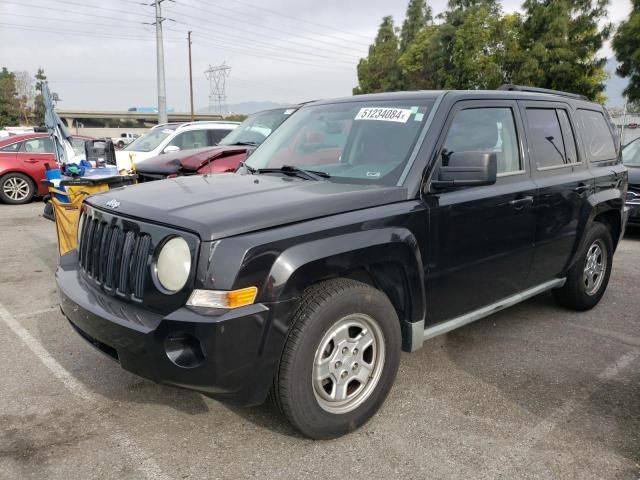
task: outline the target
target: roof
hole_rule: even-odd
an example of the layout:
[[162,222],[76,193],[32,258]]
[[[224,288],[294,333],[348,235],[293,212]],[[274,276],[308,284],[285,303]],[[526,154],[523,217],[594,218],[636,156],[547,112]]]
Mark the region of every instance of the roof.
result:
[[560,101],[569,103],[596,106],[601,107],[599,104],[585,100],[570,97],[557,93],[498,90],[422,90],[420,91],[409,91],[391,92],[368,94],[330,99],[313,102],[309,105],[317,105],[354,102],[381,101],[408,100],[420,99],[427,100],[435,100],[438,96],[451,95],[461,100],[466,98],[483,99],[504,99],[535,100]]
[[14,143],[23,140],[31,139],[36,138],[48,137],[48,133],[36,132],[31,133],[26,133],[15,135],[11,135],[6,137],[0,138],[0,145],[5,145]]

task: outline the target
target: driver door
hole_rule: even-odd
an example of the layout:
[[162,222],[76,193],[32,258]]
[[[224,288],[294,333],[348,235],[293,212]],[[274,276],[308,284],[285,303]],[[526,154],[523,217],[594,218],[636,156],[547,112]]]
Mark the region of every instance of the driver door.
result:
[[430,213],[428,260],[425,274],[429,323],[436,323],[454,318],[498,301],[523,290],[532,259],[534,249],[535,217],[533,209],[536,187],[531,178],[522,141],[522,125],[516,103],[511,101],[467,101],[456,104],[449,116],[443,133],[439,141],[437,165],[433,172],[437,178],[439,166],[447,164],[448,155],[452,152],[478,151],[497,154],[498,175],[496,184],[487,186],[450,188],[442,190],[430,189],[423,199],[428,204]]

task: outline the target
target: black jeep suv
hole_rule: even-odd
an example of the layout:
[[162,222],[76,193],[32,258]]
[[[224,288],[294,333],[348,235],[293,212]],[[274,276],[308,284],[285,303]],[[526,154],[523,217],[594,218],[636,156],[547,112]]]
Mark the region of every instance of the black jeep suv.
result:
[[78,249],[62,257],[56,274],[62,310],[77,333],[132,372],[155,381],[193,389],[242,405],[260,404],[270,394],[286,417],[305,435],[315,438],[332,438],[358,428],[378,410],[390,390],[399,365],[401,350],[415,352],[427,340],[550,289],[560,305],[579,310],[590,309],[600,301],[609,280],[614,252],[625,226],[627,177],[609,118],[601,106],[563,92],[532,92],[513,86],[501,91],[398,92],[316,102],[302,107],[255,151],[237,173],[176,178],[119,189],[89,198],[82,209]]

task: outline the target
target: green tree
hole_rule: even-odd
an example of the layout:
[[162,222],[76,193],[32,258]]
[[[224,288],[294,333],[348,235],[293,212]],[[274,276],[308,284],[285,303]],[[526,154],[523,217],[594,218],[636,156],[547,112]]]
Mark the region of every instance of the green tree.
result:
[[374,42],[369,48],[368,56],[360,60],[357,69],[359,85],[352,90],[354,94],[394,91],[402,89],[401,71],[398,62],[400,54],[397,37],[392,16],[388,16],[383,18]]
[[629,83],[624,92],[628,99],[632,102],[640,103],[640,0],[632,0],[633,7],[630,15],[628,19],[620,24],[613,39],[612,45],[616,55],[616,57],[620,64],[617,70],[618,75],[629,79]]
[[606,58],[598,56],[598,52],[610,34],[610,25],[599,27],[606,17],[608,0],[525,0],[523,7],[525,11],[525,19],[522,25],[520,44],[522,51],[520,67],[514,74],[514,82],[527,85],[568,91],[582,94],[593,100],[604,101],[603,93],[607,76],[605,69]]
[[43,125],[45,116],[45,109],[43,97],[43,90],[44,82],[46,82],[47,78],[42,68],[38,68],[37,72],[35,76],[36,83],[35,84],[36,95],[34,99],[33,115],[37,125]]
[[501,16],[500,6],[494,1],[482,0],[451,0],[447,10],[439,16],[443,23],[436,25],[429,25],[421,30],[399,60],[406,85],[412,89],[491,89],[503,84],[507,77],[502,66],[508,58],[515,58],[517,31],[519,16]]
[[15,75],[4,66],[0,72],[0,128],[7,126],[17,126],[20,120],[20,103],[16,88]]
[[407,9],[405,19],[402,25],[400,36],[400,51],[404,53],[407,49],[415,39],[419,32],[432,22],[432,12],[426,1],[427,0],[410,0]]

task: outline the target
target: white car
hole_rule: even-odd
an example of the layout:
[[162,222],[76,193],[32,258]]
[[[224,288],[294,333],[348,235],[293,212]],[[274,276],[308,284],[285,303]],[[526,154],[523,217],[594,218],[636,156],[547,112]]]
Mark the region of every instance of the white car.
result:
[[184,123],[172,123],[157,125],[148,132],[127,145],[124,149],[115,152],[118,170],[124,169],[129,170],[132,165],[138,164],[146,159],[165,153],[217,145],[218,142],[239,125],[239,122],[214,121],[200,121]]

